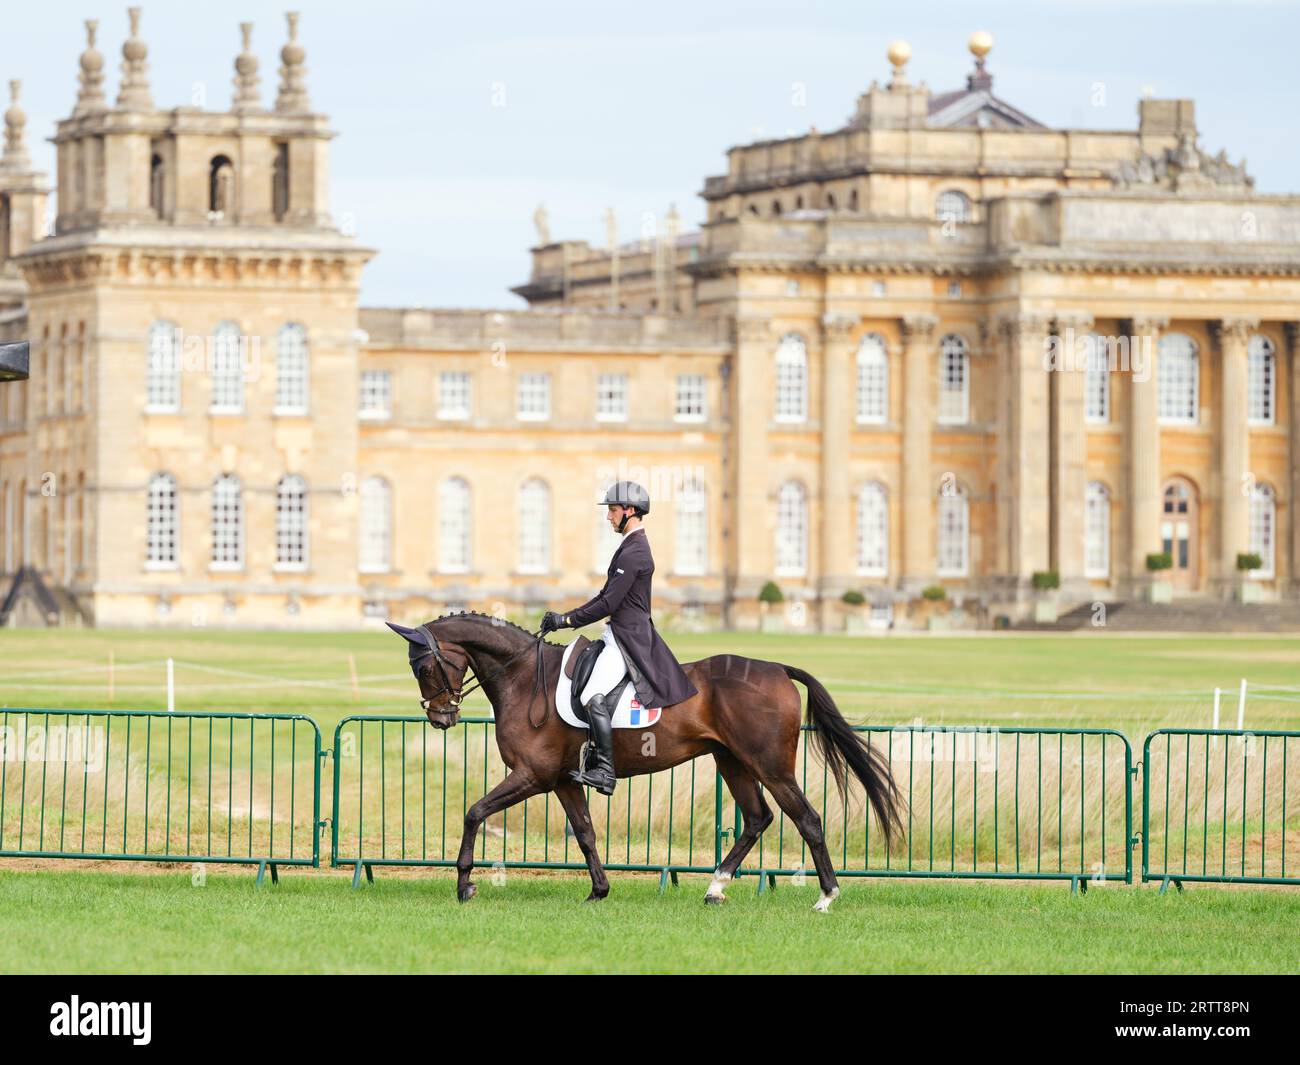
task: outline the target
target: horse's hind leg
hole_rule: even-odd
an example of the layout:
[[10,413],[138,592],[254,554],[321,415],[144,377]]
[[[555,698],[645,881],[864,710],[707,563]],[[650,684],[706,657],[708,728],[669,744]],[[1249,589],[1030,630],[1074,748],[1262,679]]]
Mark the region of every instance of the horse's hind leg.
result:
[[774,799],[794,824],[807,844],[812,855],[821,887],[821,896],[813,908],[819,912],[826,912],[839,892],[838,883],[825,842],[822,821],[792,775],[784,775],[765,782]]
[[589,869],[592,882],[592,889],[587,901],[599,901],[609,894],[609,884],[598,853],[596,839],[588,805],[582,786],[570,780],[556,783],[555,791],[565,810]]
[[720,751],[714,755],[718,769],[743,816],[743,830],[717,869],[705,897],[707,903],[720,903],[725,901],[724,889],[761,834],[773,821],[773,813],[763,797],[759,783],[730,752]]

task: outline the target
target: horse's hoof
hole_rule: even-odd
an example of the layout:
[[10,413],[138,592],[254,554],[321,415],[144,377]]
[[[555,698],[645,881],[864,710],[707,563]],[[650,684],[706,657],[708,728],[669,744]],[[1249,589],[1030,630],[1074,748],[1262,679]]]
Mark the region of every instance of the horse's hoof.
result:
[[823,893],[813,907],[814,912],[819,912],[824,913],[829,912],[831,903],[839,896],[839,888],[835,886],[830,893]]
[[472,899],[477,892],[476,884],[470,883],[463,888],[458,890],[458,901],[464,903]]
[[704,900],[706,904],[715,905],[720,905],[726,902],[727,900],[726,896],[722,894],[706,894]]
[[606,898],[608,894],[598,894],[594,891],[587,896],[587,898],[583,901],[588,903],[599,902]]

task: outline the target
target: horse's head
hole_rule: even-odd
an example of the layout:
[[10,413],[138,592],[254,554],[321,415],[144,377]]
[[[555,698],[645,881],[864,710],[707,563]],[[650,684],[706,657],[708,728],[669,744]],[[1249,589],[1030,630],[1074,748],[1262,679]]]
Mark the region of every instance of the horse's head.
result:
[[469,667],[469,657],[462,645],[446,640],[440,641],[427,624],[414,629],[388,622],[388,626],[408,641],[408,658],[421,694],[420,704],[433,727],[445,730],[455,725],[459,718],[459,708],[465,675]]

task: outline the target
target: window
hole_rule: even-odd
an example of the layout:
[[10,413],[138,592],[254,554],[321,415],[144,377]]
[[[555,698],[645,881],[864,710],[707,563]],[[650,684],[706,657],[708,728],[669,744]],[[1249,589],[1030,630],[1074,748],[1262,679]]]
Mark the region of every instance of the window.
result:
[[1092,482],[1087,485],[1085,500],[1084,527],[1084,566],[1085,576],[1091,578],[1108,578],[1110,574],[1110,496],[1107,487],[1102,482]]
[[550,416],[550,374],[545,372],[520,373],[518,381],[517,402],[517,419],[522,420],[547,420]]
[[628,416],[628,376],[623,373],[598,374],[597,388],[596,419],[602,421],[626,421]]
[[277,142],[275,148],[275,155],[272,172],[272,208],[274,220],[278,222],[283,221],[289,209],[289,146],[287,142]]
[[392,491],[387,481],[380,477],[371,476],[362,481],[359,494],[360,516],[359,545],[359,568],[362,573],[387,573],[392,567]]
[[234,321],[222,321],[215,329],[213,339],[211,379],[211,413],[243,413],[243,368],[241,362],[243,347],[239,327]]
[[857,512],[857,569],[860,576],[885,577],[888,572],[888,503],[886,488],[878,482],[872,482],[865,485],[859,493]]
[[941,341],[939,396],[937,418],[939,424],[966,424],[969,419],[969,361],[966,342],[958,335],[946,335]]
[[301,324],[289,323],[280,328],[277,340],[277,373],[275,409],[277,413],[306,413],[308,406],[308,352],[306,330]]
[[149,481],[147,493],[146,538],[146,568],[171,569],[178,565],[178,515],[176,482],[174,477],[166,473],[157,473]]
[[964,489],[958,486],[946,491],[941,491],[938,502],[938,546],[937,573],[942,576],[966,576],[969,568],[969,529],[968,502]]
[[280,480],[276,494],[276,569],[305,570],[307,566],[307,493],[305,480],[297,475],[287,475]]
[[1110,419],[1110,381],[1108,357],[1105,343],[1096,334],[1088,334],[1084,337],[1085,349],[1085,422],[1091,424],[1107,424]]
[[230,159],[223,155],[218,155],[212,159],[210,166],[209,181],[209,214],[219,220],[234,211],[235,171]]
[[857,355],[857,422],[863,424],[882,424],[887,420],[888,400],[888,366],[886,346],[882,337],[872,332],[861,339]]
[[161,155],[154,153],[151,157],[150,166],[149,205],[157,218],[164,218],[165,174],[165,166]]
[[471,384],[469,371],[442,371],[439,376],[438,403],[438,418],[444,420],[464,420],[470,417]]
[[776,575],[799,576],[805,574],[807,563],[807,519],[805,490],[798,481],[787,481],[780,486],[777,499],[776,554]]
[[160,320],[152,323],[148,331],[148,359],[146,379],[146,410],[153,412],[174,412],[180,409],[180,373],[181,367],[177,342],[179,330],[171,321]]
[[703,422],[707,417],[706,385],[705,376],[700,374],[678,374],[676,380],[675,419],[680,422]]
[[391,417],[391,375],[389,371],[379,370],[362,371],[359,416],[365,420],[383,420]]
[[444,479],[439,490],[439,545],[438,568],[441,573],[467,573],[471,565],[472,524],[471,517],[471,492],[468,482],[458,476]]
[[943,222],[965,223],[971,221],[971,201],[967,195],[959,190],[946,190],[939,195],[936,201],[935,216],[938,221]]
[[675,522],[675,572],[680,575],[700,576],[707,572],[707,499],[704,487],[698,480],[692,478],[684,481],[678,492],[674,510]]
[[1176,424],[1193,424],[1197,423],[1198,401],[1198,362],[1196,345],[1190,338],[1182,334],[1173,333],[1162,336],[1158,348],[1158,415],[1161,422]]
[[1260,568],[1249,572],[1254,579],[1269,580],[1275,577],[1276,543],[1276,516],[1275,495],[1272,488],[1265,484],[1256,484],[1250,502],[1249,525],[1249,549],[1251,553],[1258,554],[1262,564]]
[[776,420],[780,422],[800,422],[807,418],[807,359],[806,346],[802,337],[794,333],[786,335],[781,341],[776,352]]
[[548,486],[540,479],[531,479],[522,485],[519,491],[519,507],[518,569],[520,573],[535,574],[547,573],[550,568],[550,494]]
[[1250,338],[1248,349],[1248,419],[1251,424],[1270,425],[1275,422],[1276,362],[1274,345],[1267,337],[1256,334]]
[[212,489],[211,510],[212,541],[211,568],[217,570],[242,570],[244,557],[244,522],[241,483],[235,475],[223,474],[216,478]]

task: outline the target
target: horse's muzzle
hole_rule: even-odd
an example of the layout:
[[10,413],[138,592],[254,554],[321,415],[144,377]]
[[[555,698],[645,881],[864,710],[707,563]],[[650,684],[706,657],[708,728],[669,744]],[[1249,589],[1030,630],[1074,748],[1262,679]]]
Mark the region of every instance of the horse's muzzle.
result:
[[446,730],[457,724],[459,719],[459,709],[441,710],[426,707],[426,715],[431,725],[439,730]]

